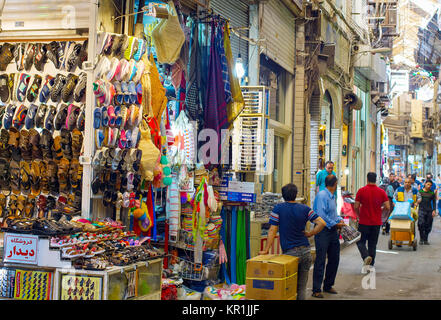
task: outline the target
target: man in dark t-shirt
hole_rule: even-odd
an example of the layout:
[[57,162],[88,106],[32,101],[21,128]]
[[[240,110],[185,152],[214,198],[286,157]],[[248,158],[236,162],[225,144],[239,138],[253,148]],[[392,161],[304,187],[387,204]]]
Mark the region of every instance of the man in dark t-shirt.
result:
[[436,214],[436,196],[435,192],[431,190],[433,183],[431,180],[427,180],[425,183],[423,188],[419,190],[421,197],[421,202],[419,203],[418,220],[418,227],[420,235],[420,244],[429,245],[428,236],[432,229],[433,219]]
[[[358,248],[365,265],[374,265],[376,252],[376,246],[378,241],[379,231],[382,224],[382,209],[390,210],[389,199],[385,191],[380,188],[376,185],[376,173],[370,171],[367,175],[367,185],[359,190],[356,195],[354,207],[356,213],[359,218],[359,225],[358,229],[361,234],[361,238],[357,243]],[[366,248],[366,240],[368,243],[368,248]]]
[[[274,239],[278,231],[280,236],[280,242],[283,254],[295,256],[299,257],[298,268],[297,291],[297,300],[305,300],[307,279],[312,260],[308,238],[317,234],[326,226],[325,221],[315,213],[312,209],[305,205],[296,202],[297,188],[294,184],[287,184],[282,189],[282,195],[285,202],[275,206],[270,216],[269,222],[271,225],[268,235],[268,240],[265,249],[259,254],[268,254],[269,250],[273,246]],[[306,232],[305,228],[308,221],[314,222],[315,226],[312,231]]]
[[393,188],[395,192],[397,188],[400,187],[400,183],[395,175],[396,174],[390,173],[389,178],[389,183]]

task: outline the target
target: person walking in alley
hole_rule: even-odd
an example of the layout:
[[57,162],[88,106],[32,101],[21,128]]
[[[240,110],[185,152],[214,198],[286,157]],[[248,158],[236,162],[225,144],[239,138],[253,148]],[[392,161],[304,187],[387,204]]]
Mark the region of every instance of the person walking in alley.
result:
[[394,199],[399,202],[402,201],[407,201],[411,198],[413,200],[412,207],[416,207],[421,200],[421,195],[418,191],[417,188],[413,187],[413,184],[411,178],[407,177],[404,181],[404,186],[400,187],[395,191],[394,195]]
[[316,193],[321,192],[319,191],[325,190],[325,178],[331,174],[335,176],[336,175],[334,171],[333,172],[334,167],[334,163],[331,161],[327,161],[325,164],[325,169],[322,170],[317,173],[316,178]]
[[408,177],[409,178],[411,179],[412,187],[417,188],[415,189],[420,190],[423,186],[421,182],[417,179],[417,175],[415,173],[413,174],[409,174]]
[[389,182],[392,187],[393,187],[394,191],[400,186],[400,181],[399,183],[397,176],[396,178],[395,174],[391,173],[389,175]]
[[[344,224],[343,220],[337,213],[335,194],[337,187],[337,177],[332,174],[325,177],[325,189],[319,192],[314,200],[313,209],[326,223],[326,227],[319,233],[315,235],[316,259],[314,264],[313,277],[313,291],[312,296],[318,298],[324,298],[321,289],[323,283],[323,291],[332,294],[337,294],[337,292],[333,287],[337,273],[340,256],[340,250],[339,233]],[[324,275],[325,277],[323,282]]]
[[419,194],[421,195],[421,201],[419,205],[418,218],[418,227],[420,235],[420,239],[419,243],[422,244],[429,245],[428,236],[432,229],[433,218],[435,217],[436,213],[436,197],[435,192],[431,190],[433,183],[431,180],[427,180],[424,185],[423,189],[419,190]]
[[394,205],[393,200],[394,190],[393,186],[388,179],[389,178],[385,178],[384,177],[383,182],[380,186],[380,188],[384,190],[388,196],[390,209],[389,210],[383,209],[382,214],[382,222],[383,220],[382,231],[383,235],[388,235],[390,230],[390,224],[388,221],[390,214],[393,210],[394,209]]
[[363,187],[357,192],[354,207],[356,213],[359,219],[359,223],[358,230],[361,234],[361,238],[357,243],[358,248],[365,265],[374,265],[375,262],[376,250],[380,228],[383,223],[382,218],[382,213],[383,209],[389,212],[390,208],[389,199],[385,191],[376,185],[377,174],[373,172],[369,172],[367,175],[367,185]]
[[[411,185],[413,185],[412,181],[410,177],[407,177],[404,181],[404,186],[397,189],[394,194],[394,199],[399,202],[408,201],[410,198],[413,201],[411,205],[412,208],[416,208],[421,200],[421,195],[416,188]],[[397,240],[397,245],[399,248],[402,244],[398,241]]]
[[[273,210],[270,216],[269,222],[271,226],[269,230],[267,243],[265,249],[258,254],[267,254],[272,246],[278,231],[279,230],[280,242],[283,254],[299,257],[298,270],[297,291],[298,295],[296,299],[301,300],[305,299],[307,281],[309,272],[312,262],[312,257],[310,251],[310,246],[308,238],[317,234],[324,228],[326,224],[324,220],[320,217],[309,207],[300,203],[296,203],[297,189],[296,185],[292,184],[287,184],[282,189],[282,196],[285,202],[276,205]],[[312,231],[305,232],[307,220],[312,222],[316,225]]]

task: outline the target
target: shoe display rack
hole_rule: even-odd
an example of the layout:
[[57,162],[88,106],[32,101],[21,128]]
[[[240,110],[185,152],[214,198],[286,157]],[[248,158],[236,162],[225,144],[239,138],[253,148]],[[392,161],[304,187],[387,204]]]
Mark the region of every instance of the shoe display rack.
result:
[[68,214],[77,214],[81,212],[82,186],[82,166],[79,161],[83,144],[83,133],[85,126],[85,108],[84,104],[86,95],[87,75],[82,69],[82,64],[87,58],[87,39],[80,41],[57,41],[36,43],[30,42],[3,43],[0,53],[10,58],[2,60],[0,79],[0,100],[2,104],[0,111],[1,128],[0,133],[0,165],[2,173],[1,186],[3,194],[11,193],[7,196],[0,196],[0,204],[3,218],[8,216],[32,218],[36,216],[43,217],[53,210]]
[[93,196],[102,198],[102,205],[107,208],[113,208],[117,206],[124,208],[132,207],[135,199],[139,199],[137,192],[142,181],[139,171],[142,152],[137,148],[141,137],[141,133],[138,127],[142,119],[142,86],[140,80],[145,68],[144,61],[141,59],[147,49],[146,41],[122,34],[113,34],[105,32],[99,32],[97,36],[97,54],[96,77],[93,84],[93,92],[97,101],[93,110],[93,121],[95,154],[92,161],[93,177],[91,187]]

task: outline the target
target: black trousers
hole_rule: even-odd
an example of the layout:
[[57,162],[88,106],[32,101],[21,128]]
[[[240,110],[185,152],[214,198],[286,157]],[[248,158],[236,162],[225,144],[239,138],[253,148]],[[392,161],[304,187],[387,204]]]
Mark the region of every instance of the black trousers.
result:
[[313,293],[321,292],[321,288],[323,283],[323,290],[327,291],[334,285],[339,263],[340,255],[340,248],[339,235],[336,227],[329,229],[326,226],[322,231],[315,236],[316,257],[313,272]]
[[432,211],[419,210],[418,215],[418,227],[420,235],[420,239],[424,241],[428,241],[428,236],[432,229],[433,219],[432,215]]
[[[371,265],[373,266],[375,261],[376,249],[377,244],[379,235],[380,227],[382,226],[359,225],[358,230],[361,234],[361,239],[357,242],[357,246],[361,255],[362,260],[371,255],[372,259]],[[367,247],[365,246],[367,241]]]

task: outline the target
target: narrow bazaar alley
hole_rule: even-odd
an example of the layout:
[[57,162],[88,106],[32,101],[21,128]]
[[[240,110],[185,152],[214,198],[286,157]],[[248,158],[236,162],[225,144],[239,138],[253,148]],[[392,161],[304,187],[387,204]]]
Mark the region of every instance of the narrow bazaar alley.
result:
[[[433,228],[430,238],[430,245],[418,245],[417,250],[413,251],[412,247],[404,245],[400,248],[394,246],[392,250],[387,249],[390,236],[380,234],[377,249],[374,280],[361,273],[363,264],[357,246],[354,244],[342,250],[338,272],[335,282],[335,287],[338,292],[337,296],[325,293],[326,300],[428,300],[438,300],[441,296],[441,281],[439,281],[441,273],[441,257],[439,253],[441,246],[441,218],[437,216],[434,220]],[[308,292],[312,287],[312,271],[311,269],[308,285]],[[308,295],[308,300],[315,299]]]

